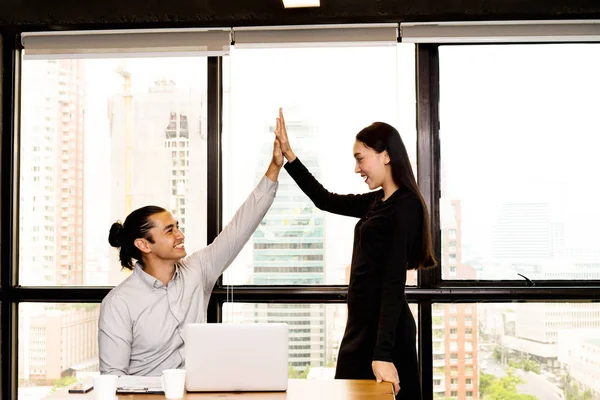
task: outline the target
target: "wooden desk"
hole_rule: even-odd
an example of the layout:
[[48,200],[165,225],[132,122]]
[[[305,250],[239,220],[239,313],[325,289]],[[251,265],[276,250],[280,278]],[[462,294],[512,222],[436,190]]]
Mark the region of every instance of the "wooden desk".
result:
[[[272,400],[337,400],[394,400],[393,389],[392,385],[388,383],[379,383],[369,380],[290,380],[287,392],[233,393],[186,393],[184,400],[255,400],[259,399]],[[49,396],[47,400],[89,400],[94,399],[93,390],[87,394],[68,394],[66,389]],[[165,399],[164,395],[146,394],[138,395],[117,395],[118,400],[158,400]]]

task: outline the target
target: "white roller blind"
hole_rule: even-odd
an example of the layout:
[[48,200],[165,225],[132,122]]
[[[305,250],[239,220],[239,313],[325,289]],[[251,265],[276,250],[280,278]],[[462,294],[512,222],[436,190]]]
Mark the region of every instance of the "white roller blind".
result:
[[501,42],[510,43],[537,42],[589,42],[600,41],[600,21],[593,20],[585,21],[515,21],[493,22],[457,22],[435,23],[400,23],[400,30],[401,41],[408,43],[497,43]]
[[22,38],[22,44],[24,48],[24,58],[29,59],[74,58],[119,57],[177,56],[193,56],[224,55],[228,53],[231,40],[231,28],[221,29],[187,29],[141,30],[91,31],[46,32],[34,33],[23,33]]
[[343,25],[329,26],[325,25],[315,26],[258,27],[238,28],[233,28],[233,36],[236,48],[290,47],[317,46],[335,46],[362,45],[367,46],[396,44],[398,36],[398,24],[377,24],[375,25]]

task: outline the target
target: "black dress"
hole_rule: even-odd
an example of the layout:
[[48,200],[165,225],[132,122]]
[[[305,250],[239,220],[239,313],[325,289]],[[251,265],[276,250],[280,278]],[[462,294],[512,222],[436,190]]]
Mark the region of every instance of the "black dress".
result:
[[423,209],[420,201],[413,193],[401,188],[395,191],[387,200],[383,201],[383,190],[357,195],[341,195],[330,193],[313,177],[300,160],[296,159],[290,163],[286,163],[285,168],[306,195],[322,210],[338,214],[360,218],[355,228],[350,278],[347,297],[348,317],[344,335],[339,352],[335,378],[340,379],[375,379],[372,369],[372,360],[393,362],[399,374],[401,389],[396,399],[422,400],[416,349],[416,324],[405,297],[405,289],[407,268],[421,243],[420,235],[423,218]]

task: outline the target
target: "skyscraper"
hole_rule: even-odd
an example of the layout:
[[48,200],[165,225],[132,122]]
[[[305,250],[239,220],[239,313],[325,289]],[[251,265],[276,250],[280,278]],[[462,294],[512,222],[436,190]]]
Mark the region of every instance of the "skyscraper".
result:
[[[324,242],[324,216],[302,192],[287,173],[282,172],[279,177],[278,194],[271,208],[252,237],[253,253],[253,266],[252,283],[259,285],[317,285],[325,283]],[[334,354],[326,354],[327,333],[326,326],[326,307],[322,304],[258,304],[253,306],[257,321],[270,322],[286,322],[289,326],[289,362],[296,370],[304,370],[307,366],[321,367],[334,358]],[[315,146],[316,135],[315,128],[301,121],[289,121],[286,128],[297,141],[297,151],[303,155],[303,162],[318,179],[320,173],[318,153],[309,150]],[[272,126],[267,132],[272,132]]]
[[57,147],[59,160],[57,164],[57,192],[56,215],[57,220],[56,251],[57,269],[56,274],[57,284],[80,285],[84,283],[83,248],[83,232],[84,226],[83,203],[83,191],[84,187],[83,170],[84,129],[85,87],[84,63],[79,60],[58,60],[58,78],[59,122]]
[[98,371],[98,341],[97,337],[99,310],[99,306],[95,304],[41,306],[29,304],[22,308],[19,321],[21,332],[19,344],[19,378],[28,381],[34,381],[38,384],[51,386],[53,382],[61,378],[74,375],[78,372],[89,371]]
[[[31,170],[21,170],[20,253],[19,251],[20,284],[45,286],[60,285],[80,285],[84,283],[83,244],[84,213],[83,206],[83,167],[85,80],[85,63],[80,60],[39,60],[23,63],[23,93],[21,129],[22,136],[20,156],[22,165],[31,165]],[[19,375],[22,379],[46,381],[60,378],[67,370],[78,366],[84,368],[97,368],[97,340],[90,334],[79,334],[81,329],[91,332],[89,314],[96,311],[78,312],[62,307],[47,308],[44,304],[21,306],[19,348],[20,364]],[[61,333],[78,331],[78,339],[66,340]]]
[[[324,215],[300,189],[287,173],[282,172],[279,179],[278,193],[270,210],[253,236],[253,283],[258,285],[273,284],[304,285],[318,285],[324,283]],[[298,142],[298,150],[303,156],[303,162],[318,180],[320,173],[317,153],[306,148],[314,144],[314,128],[298,122],[289,122],[286,127]],[[262,169],[256,169],[262,173]]]
[[[433,373],[434,393],[436,399],[451,398],[463,399],[478,398],[479,394],[479,377],[477,361],[478,357],[478,337],[477,306],[473,304],[433,304],[432,309],[433,349]],[[443,277],[453,279],[475,279],[475,270],[462,262],[462,203],[458,200],[449,200],[442,198],[440,204],[440,215],[442,222],[442,258],[441,263]]]
[[[145,205],[156,205],[168,209],[179,222],[191,251],[206,244],[206,142],[205,117],[203,113],[203,94],[199,93],[178,91],[175,81],[161,79],[154,82],[147,93],[132,94],[126,82],[123,93],[113,97],[110,108],[111,144],[111,221],[122,220],[132,211]],[[116,254],[108,270],[110,284],[118,284],[123,278]],[[135,79],[134,75],[124,74],[126,80]]]
[[21,197],[20,230],[21,247],[28,250],[20,252],[21,284],[30,285],[75,285],[83,283],[83,150],[84,134],[83,130],[84,96],[84,64],[78,60],[44,60],[24,63],[23,74],[28,77],[23,82],[21,161],[23,165],[32,165],[31,170],[21,171]]

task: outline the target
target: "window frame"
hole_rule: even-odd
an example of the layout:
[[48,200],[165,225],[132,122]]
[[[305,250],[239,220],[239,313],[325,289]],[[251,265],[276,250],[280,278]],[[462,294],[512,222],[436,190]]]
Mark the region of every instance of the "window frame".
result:
[[[20,163],[17,151],[19,142],[19,125],[21,53],[20,32],[2,32],[2,105],[0,171],[1,180],[0,215],[0,253],[1,351],[0,382],[2,399],[13,399],[17,397],[18,384],[17,351],[18,307],[21,302],[100,303],[112,287],[22,287],[18,285],[18,243],[19,175]],[[442,280],[440,266],[418,272],[418,285],[406,288],[408,302],[418,303],[419,356],[424,399],[433,400],[433,370],[432,303],[525,302],[553,301],[558,302],[572,301],[577,302],[597,301],[600,288],[600,281],[537,281],[533,284],[524,280],[483,281],[479,280]],[[436,258],[441,261],[441,236],[439,211],[440,185],[439,92],[439,43],[420,43],[416,45],[417,147],[417,172],[419,184],[430,213],[432,234]],[[223,68],[223,56],[209,56],[207,74],[208,147],[207,154],[207,242],[211,243],[223,227],[222,214],[222,160],[221,156]],[[224,286],[220,277],[210,299],[207,318],[209,322],[222,322],[223,305],[228,299],[228,290],[234,289],[237,302],[290,303],[314,303],[333,304],[346,302],[347,285],[303,286]]]

